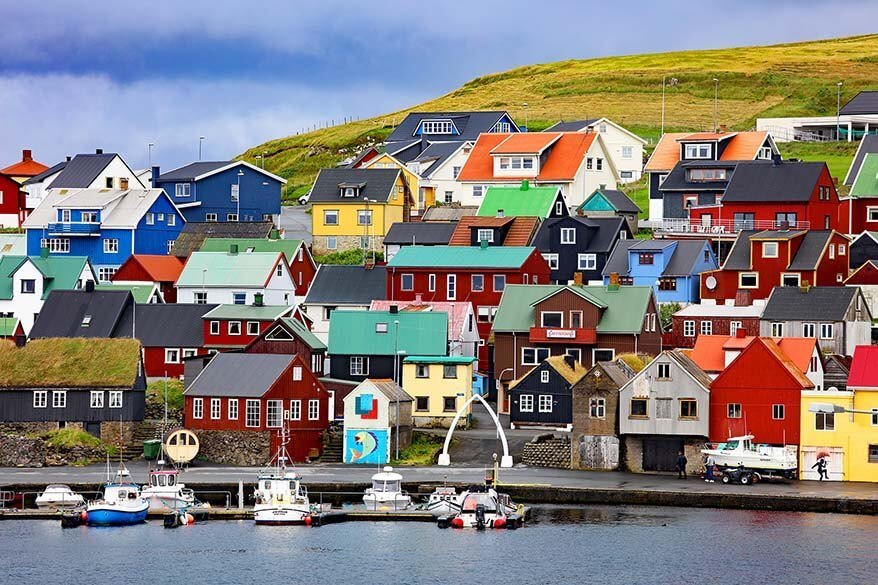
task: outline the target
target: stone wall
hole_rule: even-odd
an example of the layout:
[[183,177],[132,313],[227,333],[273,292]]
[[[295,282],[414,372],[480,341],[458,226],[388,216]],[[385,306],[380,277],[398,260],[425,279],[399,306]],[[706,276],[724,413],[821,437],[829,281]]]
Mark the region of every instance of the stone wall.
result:
[[[350,236],[344,236],[340,235],[336,237],[337,246],[336,249],[327,249],[327,236],[314,236],[312,243],[312,253],[315,255],[324,255],[329,253],[338,252],[355,249],[360,249],[360,235]],[[372,237],[372,247],[378,253],[383,253],[383,236],[371,235]]]
[[53,430],[57,430],[59,426],[58,422],[5,422],[0,424],[0,434],[39,434]]
[[102,441],[108,445],[124,447],[133,444],[135,431],[140,423],[128,421],[105,421],[101,422],[100,435]]
[[57,423],[22,423],[24,427],[12,429],[10,424],[4,424],[0,437],[0,467],[31,467],[60,466],[72,464],[81,464],[104,460],[105,450],[101,445],[95,446],[84,446],[60,447],[52,445],[36,435],[49,430],[57,429]]
[[216,463],[243,466],[263,466],[270,460],[270,431],[236,431],[198,430],[197,434],[200,444],[198,457]]
[[570,468],[570,437],[559,437],[549,434],[547,435],[540,435],[524,445],[522,457],[522,462],[528,465],[540,467],[563,468]]
[[[419,429],[447,429],[450,427],[454,417],[452,416],[446,417],[414,416],[413,419],[414,426]],[[456,429],[468,429],[471,417],[462,417],[458,422]]]

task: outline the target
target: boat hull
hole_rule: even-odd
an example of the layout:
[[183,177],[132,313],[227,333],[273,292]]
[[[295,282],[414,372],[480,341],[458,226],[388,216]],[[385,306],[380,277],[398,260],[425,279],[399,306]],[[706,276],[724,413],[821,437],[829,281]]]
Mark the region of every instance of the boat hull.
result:
[[144,505],[142,509],[130,510],[121,510],[109,508],[92,508],[87,510],[87,518],[86,523],[91,526],[121,526],[137,524],[146,521],[147,516],[148,506]]
[[303,524],[306,522],[306,518],[310,518],[310,509],[270,507],[256,510],[254,510],[254,519],[256,524],[261,525],[290,525]]
[[61,509],[59,510],[80,508],[85,504],[84,499],[81,497],[77,499],[53,500],[41,500],[38,498],[35,502],[38,508],[43,509]]
[[161,511],[178,510],[190,507],[195,504],[195,498],[186,496],[175,492],[151,492],[147,489],[141,491],[142,497],[146,498],[149,503],[149,511]]

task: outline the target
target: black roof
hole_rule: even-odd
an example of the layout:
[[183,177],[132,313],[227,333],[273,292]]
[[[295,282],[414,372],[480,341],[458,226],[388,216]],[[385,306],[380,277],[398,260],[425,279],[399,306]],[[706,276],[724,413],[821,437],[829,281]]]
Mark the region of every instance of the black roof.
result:
[[598,190],[610,203],[618,212],[627,213],[639,213],[641,210],[631,198],[622,191],[619,190],[603,189]]
[[828,242],[832,236],[832,232],[828,230],[809,230],[803,237],[795,256],[791,261],[788,270],[812,270],[816,269],[819,261]]
[[853,186],[866,154],[874,153],[878,153],[878,135],[874,134],[868,134],[863,137],[860,143],[857,150],[844,182],[845,185]]
[[579,132],[586,129],[600,118],[588,118],[590,119],[566,121],[560,121],[542,131],[544,132]]
[[739,233],[722,267],[723,269],[734,270],[748,270],[751,268],[750,261],[750,238],[760,232],[757,230],[742,230]]
[[215,308],[216,304],[137,304],[136,309],[136,320],[134,326],[135,334],[143,347],[165,347],[198,348],[203,346],[203,315]]
[[60,162],[38,174],[26,180],[22,185],[24,186],[41,182],[47,178],[64,169],[68,163],[67,160]]
[[201,396],[260,397],[265,394],[291,364],[296,356],[292,355],[244,353],[218,353],[198,375],[184,394],[190,396]]
[[551,245],[551,234],[553,230],[577,222],[589,227],[590,238],[584,247],[581,243],[575,247],[577,253],[596,252],[609,253],[618,238],[620,230],[625,229],[626,219],[617,216],[588,218],[577,216],[566,216],[564,217],[547,219],[540,223],[531,245],[544,252],[550,251]]
[[452,120],[459,133],[454,135],[422,135],[421,138],[438,141],[447,140],[476,140],[481,133],[489,132],[507,111],[496,111],[442,112],[410,112],[386,139],[386,143],[412,140],[416,138],[415,133],[423,119],[448,119]]
[[77,154],[71,160],[67,162],[63,170],[51,184],[51,188],[87,188],[118,154],[112,153],[105,153],[101,154]]
[[414,160],[421,162],[434,160],[425,171],[421,172],[421,176],[426,178],[431,176],[449,158],[463,145],[465,141],[456,141],[452,142],[440,142],[432,143],[417,156]]
[[428,223],[424,222],[397,222],[391,225],[383,241],[384,244],[405,245],[447,245],[456,227],[456,222],[441,223],[437,222]]
[[[740,161],[723,161],[706,160],[702,161],[679,161],[669,173],[660,186],[660,191],[713,191],[726,189],[731,179],[737,171],[735,169]],[[691,182],[687,180],[686,170],[694,168],[724,168],[728,170],[726,180],[720,181],[703,181]]]
[[855,296],[859,291],[858,287],[830,286],[823,286],[806,288],[791,287],[775,287],[772,292],[763,311],[762,320],[787,320],[842,321]]
[[629,274],[628,252],[632,247],[639,246],[645,249],[652,243],[656,244],[657,248],[667,248],[676,242],[676,248],[661,276],[689,276],[695,274],[695,264],[701,259],[703,250],[707,244],[707,240],[693,239],[669,241],[641,240],[626,239],[628,240],[619,240],[609,257],[602,272],[603,276],[614,272],[624,275]]
[[861,91],[842,106],[839,112],[840,115],[851,115],[878,114],[878,91],[872,90]]
[[30,332],[30,339],[79,337],[94,338],[131,337],[131,328],[134,299],[129,291],[52,290],[46,299]]
[[810,200],[818,180],[826,165],[822,162],[791,162],[785,161],[779,163],[750,161],[738,164],[729,182],[723,197],[723,202],[802,202]]
[[372,300],[386,299],[386,268],[382,266],[376,266],[370,270],[362,266],[336,265],[323,264],[319,268],[308,291],[304,304],[335,305],[370,305]]
[[268,238],[275,227],[271,220],[252,222],[185,222],[181,231],[176,240],[171,252],[175,256],[182,258],[187,258],[194,252],[200,250],[206,238],[256,238],[261,239]]
[[[311,190],[310,202],[346,202],[359,203],[365,198],[375,201],[386,202],[395,191],[395,185],[401,170],[394,168],[374,168],[362,169],[338,168],[334,169],[321,169]],[[340,195],[340,184],[351,184],[363,184],[358,197],[346,199]]]
[[161,182],[168,181],[194,181],[195,178],[201,175],[232,164],[233,161],[198,161],[169,171],[160,175],[157,180]]
[[[728,270],[751,270],[750,240],[755,237],[769,239],[776,237],[784,240],[788,234],[801,233],[797,231],[785,232],[777,230],[742,230],[735,241],[722,268]],[[832,232],[825,230],[809,230],[803,235],[795,256],[792,259],[787,270],[815,270]]]

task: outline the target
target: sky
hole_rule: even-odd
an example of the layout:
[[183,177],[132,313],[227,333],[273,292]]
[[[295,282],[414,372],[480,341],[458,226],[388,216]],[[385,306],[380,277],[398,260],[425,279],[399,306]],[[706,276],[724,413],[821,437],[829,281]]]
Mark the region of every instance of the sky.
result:
[[41,0],[30,2],[2,1],[5,27],[0,39],[0,168],[19,159],[21,148],[32,148],[36,159],[50,165],[78,152],[118,151],[133,169],[148,166],[148,143],[154,143],[151,161],[166,170],[197,159],[199,136],[204,136],[203,159],[228,159],[259,143],[334,120],[368,117],[410,106],[447,92],[475,77],[521,65],[576,58],[775,43],[868,33],[878,18],[878,2],[857,0],[779,0],[604,2],[561,0],[507,0],[346,2],[337,0],[252,0],[248,2],[217,0]]

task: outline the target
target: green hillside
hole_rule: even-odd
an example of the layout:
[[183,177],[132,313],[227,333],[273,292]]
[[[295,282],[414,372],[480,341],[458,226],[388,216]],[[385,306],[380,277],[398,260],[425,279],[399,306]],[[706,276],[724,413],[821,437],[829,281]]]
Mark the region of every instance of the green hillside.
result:
[[754,126],[756,117],[835,114],[837,81],[844,81],[842,103],[862,89],[878,88],[878,34],[853,37],[779,45],[572,60],[527,66],[474,79],[453,92],[407,110],[274,140],[250,149],[239,157],[255,163],[255,155],[267,151],[266,168],[289,179],[284,195],[288,200],[307,191],[320,167],[332,166],[367,144],[382,141],[408,110],[507,109],[520,124],[524,123],[523,103],[527,103],[530,129],[539,130],[560,119],[606,116],[654,141],[660,132],[662,76],[676,80],[666,89],[666,131],[710,130],[713,118],[714,78],[719,80],[718,121],[732,129],[748,129]]

